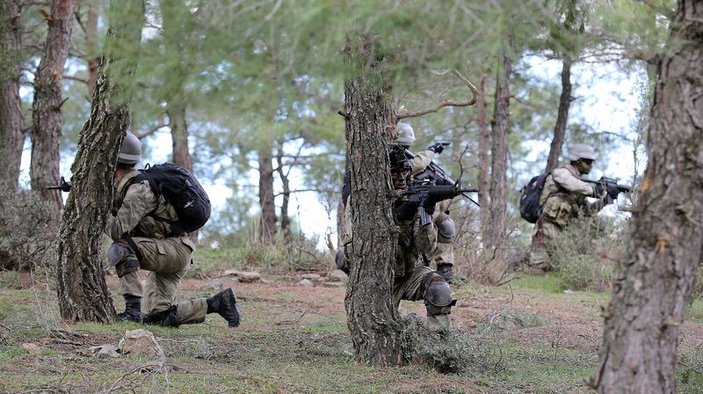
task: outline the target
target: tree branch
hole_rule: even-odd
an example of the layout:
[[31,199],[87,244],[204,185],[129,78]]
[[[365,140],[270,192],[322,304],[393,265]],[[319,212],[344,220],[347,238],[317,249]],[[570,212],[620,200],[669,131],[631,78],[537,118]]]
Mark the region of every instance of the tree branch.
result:
[[404,111],[395,114],[395,119],[398,120],[426,115],[426,114],[436,112],[445,107],[464,107],[474,105],[477,100],[478,91],[474,85],[457,70],[452,70],[453,74],[465,84],[472,93],[472,98],[467,100],[460,101],[446,100],[442,100],[440,103],[433,107],[421,110],[413,111]]

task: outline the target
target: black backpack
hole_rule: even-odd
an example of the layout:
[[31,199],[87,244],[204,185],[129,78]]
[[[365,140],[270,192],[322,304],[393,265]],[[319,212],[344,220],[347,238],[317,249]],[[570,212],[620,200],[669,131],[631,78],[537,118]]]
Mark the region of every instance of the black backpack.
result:
[[519,204],[520,214],[522,218],[531,223],[536,223],[540,216],[542,211],[542,207],[539,202],[546,179],[550,173],[545,173],[533,177],[526,186],[523,187],[520,192],[520,200]]
[[170,223],[173,233],[178,234],[184,231],[189,233],[197,230],[204,226],[210,216],[211,206],[208,195],[199,183],[188,170],[172,163],[167,163],[152,166],[139,170],[141,174],[132,179],[132,183],[147,180],[152,190],[157,196],[162,195],[174,208],[178,217],[178,221],[172,221],[157,217],[157,219]]

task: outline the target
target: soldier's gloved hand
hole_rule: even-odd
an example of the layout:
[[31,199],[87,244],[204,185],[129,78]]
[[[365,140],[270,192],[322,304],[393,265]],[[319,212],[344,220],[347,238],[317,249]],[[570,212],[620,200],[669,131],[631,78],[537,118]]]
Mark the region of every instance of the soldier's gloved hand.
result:
[[607,193],[606,185],[603,184],[605,183],[600,182],[595,184],[594,191],[594,197],[599,198],[603,198]]
[[608,196],[614,200],[617,200],[618,194],[619,196],[620,191],[617,185],[618,184],[611,183],[607,183],[606,185],[606,189]]
[[427,199],[422,202],[422,206],[427,214],[431,216],[434,213],[435,209],[435,203],[432,201],[428,199]]
[[418,206],[414,203],[408,202],[402,202],[397,204],[394,208],[395,219],[400,222],[413,220],[416,214]]
[[72,184],[70,183],[72,182],[67,182],[63,176],[61,177],[61,181],[59,185],[60,186],[60,190],[64,192],[70,192]]
[[429,146],[427,149],[437,154],[440,154],[444,149],[444,144],[439,142],[437,143],[435,143]]

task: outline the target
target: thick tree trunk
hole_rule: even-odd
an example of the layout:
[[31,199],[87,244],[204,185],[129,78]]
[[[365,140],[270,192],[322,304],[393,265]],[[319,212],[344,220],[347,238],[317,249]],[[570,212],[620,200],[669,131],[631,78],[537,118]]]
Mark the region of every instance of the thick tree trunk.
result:
[[345,56],[347,64],[365,73],[349,78],[345,82],[345,111],[348,117],[345,130],[347,145],[347,161],[351,178],[351,195],[350,202],[353,238],[351,256],[351,268],[345,301],[347,320],[351,335],[356,360],[378,366],[400,365],[404,360],[400,337],[401,323],[392,299],[393,274],[397,229],[392,216],[392,204],[388,157],[385,146],[388,138],[385,129],[392,121],[389,92],[383,88],[388,86],[379,69],[382,58],[375,43],[368,37],[348,38]]
[[271,244],[275,237],[277,231],[275,205],[273,184],[274,186],[273,167],[270,149],[263,148],[258,151],[259,163],[259,200],[261,211],[259,234],[259,241],[265,244]]
[[74,322],[81,321],[112,322],[117,317],[104,279],[102,234],[112,203],[112,184],[118,151],[129,124],[128,104],[133,91],[133,78],[144,19],[145,7],[142,0],[119,1],[113,0],[110,9],[110,24],[105,43],[105,54],[101,63],[90,117],[81,130],[76,158],[72,166],[73,184],[64,212],[59,245],[58,286],[57,290],[61,315],[65,321]]
[[50,221],[57,222],[63,206],[63,201],[60,190],[46,190],[46,186],[59,184],[60,170],[59,166],[60,158],[59,151],[62,132],[62,116],[61,112],[62,98],[62,79],[64,67],[67,57],[72,33],[74,0],[53,0],[52,5],[51,17],[48,21],[49,27],[46,41],[41,59],[34,82],[35,91],[32,107],[32,146],[30,172],[31,185],[33,189],[48,206],[54,208],[54,214]]
[[20,168],[21,156],[24,140],[20,95],[19,94],[21,67],[22,63],[21,56],[20,0],[2,0],[0,4],[0,61],[0,186],[15,191],[17,188]]
[[497,70],[492,129],[491,151],[490,210],[491,220],[489,238],[486,243],[488,250],[493,253],[485,271],[487,281],[495,283],[501,280],[507,270],[506,214],[507,210],[507,195],[506,176],[509,156],[507,139],[510,131],[509,115],[510,103],[510,78],[512,71],[512,59],[505,52],[498,57],[499,61]]
[[559,101],[558,108],[557,118],[554,130],[554,134],[552,139],[548,158],[545,171],[548,172],[554,169],[558,164],[562,149],[565,137],[569,111],[570,109],[572,85],[570,80],[572,61],[566,56],[563,61],[561,76],[561,82],[562,88]]
[[703,255],[703,141],[703,39],[703,3],[696,0],[679,0],[671,28],[670,37],[659,65],[659,75],[655,91],[647,144],[649,158],[638,204],[633,212],[631,239],[628,246],[628,255],[621,265],[613,286],[613,297],[605,314],[604,336],[600,354],[601,365],[594,383],[600,393],[671,393],[676,391],[674,375],[676,363],[677,343],[685,316],[688,297]]

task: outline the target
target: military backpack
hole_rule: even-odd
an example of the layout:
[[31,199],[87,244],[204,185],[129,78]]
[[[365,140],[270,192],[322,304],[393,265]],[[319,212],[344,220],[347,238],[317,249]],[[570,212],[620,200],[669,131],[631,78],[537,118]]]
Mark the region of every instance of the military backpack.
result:
[[198,181],[187,169],[171,163],[164,163],[140,169],[141,174],[132,179],[132,183],[147,180],[153,192],[158,196],[163,196],[174,208],[178,217],[177,222],[158,217],[156,219],[170,223],[173,233],[192,232],[202,228],[209,218],[211,211],[211,205],[208,195]]
[[521,189],[520,194],[519,208],[521,217],[531,223],[536,223],[542,212],[542,207],[540,204],[540,199],[545,183],[547,177],[550,173],[548,172],[535,176]]

